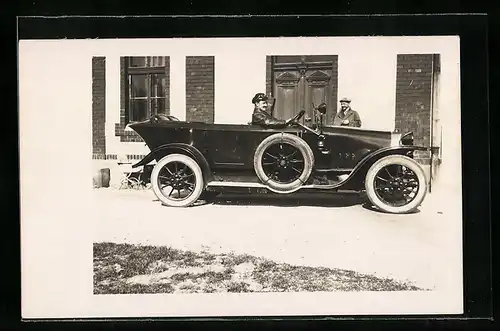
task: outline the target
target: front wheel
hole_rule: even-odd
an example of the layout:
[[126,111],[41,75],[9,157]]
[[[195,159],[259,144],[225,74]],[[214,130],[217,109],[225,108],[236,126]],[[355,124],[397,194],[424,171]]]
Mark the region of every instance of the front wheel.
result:
[[155,166],[151,174],[151,182],[153,190],[158,199],[164,204],[171,207],[187,207],[195,203],[200,196],[204,188],[203,174],[201,168],[194,159],[182,154],[170,154],[161,159]]
[[374,163],[368,171],[365,180],[366,195],[372,204],[376,207],[386,212],[398,214],[408,213],[416,209],[421,204],[425,197],[427,192],[427,181],[422,167],[414,160],[405,156],[399,155],[390,155],[382,158]]

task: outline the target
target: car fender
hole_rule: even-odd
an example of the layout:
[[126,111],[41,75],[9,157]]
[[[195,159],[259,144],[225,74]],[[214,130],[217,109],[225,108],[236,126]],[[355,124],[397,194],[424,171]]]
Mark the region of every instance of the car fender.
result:
[[208,162],[201,152],[195,147],[191,145],[183,143],[172,143],[159,146],[153,150],[141,160],[132,166],[134,168],[145,165],[149,163],[154,160],[158,161],[165,156],[169,154],[175,153],[179,153],[187,155],[193,158],[200,166],[203,172],[204,178],[205,183],[209,182],[212,178],[211,177],[212,173]]
[[378,160],[386,156],[391,155],[401,155],[408,156],[413,158],[412,153],[415,151],[428,151],[432,150],[429,148],[418,146],[394,146],[380,149],[373,152],[364,157],[354,168],[344,182],[342,182],[342,186],[349,184],[356,183],[362,184],[369,168]]

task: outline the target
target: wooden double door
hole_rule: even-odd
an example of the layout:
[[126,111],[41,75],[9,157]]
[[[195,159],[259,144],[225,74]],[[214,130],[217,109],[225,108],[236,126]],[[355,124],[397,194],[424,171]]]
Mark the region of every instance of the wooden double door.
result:
[[272,115],[281,119],[287,119],[292,117],[302,110],[307,111],[302,120],[304,124],[316,124],[319,120],[319,114],[313,110],[313,105],[317,106],[323,102],[327,104],[327,115],[325,120],[327,124],[331,123],[336,113],[337,91],[337,55],[326,56],[315,55],[311,56],[271,56],[271,87],[272,93],[275,99],[275,107]]

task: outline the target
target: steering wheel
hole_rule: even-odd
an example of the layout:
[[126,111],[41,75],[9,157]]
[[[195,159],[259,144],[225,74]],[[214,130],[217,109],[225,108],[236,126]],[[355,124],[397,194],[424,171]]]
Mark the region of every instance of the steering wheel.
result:
[[298,114],[294,116],[294,117],[287,120],[286,123],[288,126],[290,123],[294,123],[298,121],[304,116],[305,112],[305,110],[301,110]]

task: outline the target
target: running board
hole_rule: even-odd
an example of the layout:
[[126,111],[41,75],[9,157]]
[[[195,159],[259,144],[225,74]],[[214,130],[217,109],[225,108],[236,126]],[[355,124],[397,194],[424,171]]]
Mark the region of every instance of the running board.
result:
[[[215,181],[211,181],[206,185],[213,187],[233,187],[250,188],[271,189],[265,185],[260,183],[250,182],[231,182]],[[329,189],[333,189],[340,186],[345,180],[335,184],[325,185],[312,184],[303,186],[298,189],[323,189],[327,190]]]

